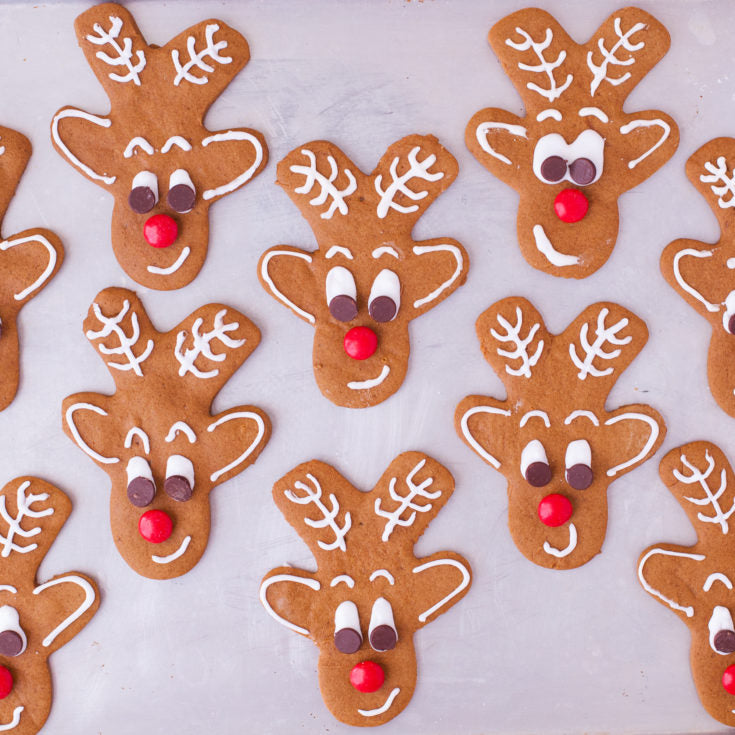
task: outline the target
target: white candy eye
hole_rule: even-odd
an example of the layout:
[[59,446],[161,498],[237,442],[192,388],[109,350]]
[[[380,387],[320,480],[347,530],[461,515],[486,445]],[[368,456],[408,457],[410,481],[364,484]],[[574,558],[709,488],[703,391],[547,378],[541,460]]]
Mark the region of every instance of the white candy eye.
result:
[[380,597],[375,600],[372,609],[368,636],[371,647],[376,651],[381,652],[391,650],[395,647],[398,637],[396,629],[391,605],[385,598]]
[[0,607],[0,655],[5,656],[17,656],[24,652],[27,646],[27,637],[20,625],[18,612],[14,607],[7,605]]
[[373,283],[369,297],[368,310],[371,317],[378,322],[388,322],[395,318],[400,306],[400,281],[396,273],[388,269],[383,269],[378,274]]
[[167,204],[175,211],[181,213],[186,213],[192,210],[194,206],[196,198],[196,191],[193,183],[187,171],[183,169],[178,169],[171,174],[169,181],[169,187],[167,195]]
[[186,457],[179,455],[172,455],[167,459],[166,474],[166,478],[164,484],[164,490],[168,496],[177,501],[187,501],[191,498],[194,486],[194,468],[192,462]]
[[334,318],[343,322],[349,322],[357,316],[356,289],[354,278],[349,270],[341,265],[330,268],[326,278],[326,295],[329,311]]
[[128,461],[126,468],[127,478],[127,494],[128,498],[133,505],[137,507],[145,507],[151,503],[155,495],[155,486],[151,469],[149,464],[143,457],[135,456]]
[[731,291],[727,296],[724,302],[725,309],[722,320],[725,331],[731,334],[735,334],[735,314],[735,291]]
[[709,632],[709,641],[711,649],[721,655],[725,655],[735,652],[735,631],[731,614],[727,608],[722,606],[715,606],[708,624]]
[[593,479],[593,475],[591,467],[591,449],[589,443],[585,440],[581,439],[570,442],[567,448],[565,457],[566,481],[573,488],[579,490],[587,489],[592,483]]
[[542,487],[548,484],[551,479],[551,472],[546,453],[544,448],[539,440],[534,439],[529,442],[522,451],[521,458],[521,472],[523,476],[530,485],[534,487]]
[[335,612],[335,631],[334,638],[335,646],[340,652],[348,654],[355,653],[362,646],[362,635],[360,631],[359,615],[357,607],[353,601],[345,600],[339,604]]
[[554,184],[566,180],[579,186],[585,186],[596,182],[602,174],[604,159],[604,138],[594,130],[586,129],[569,145],[559,133],[550,133],[539,139],[534,149],[533,170],[538,179],[545,183]]
[[159,200],[158,191],[158,184],[156,175],[149,171],[140,171],[133,179],[130,193],[128,199],[129,205],[133,211],[139,214],[146,213],[152,209]]

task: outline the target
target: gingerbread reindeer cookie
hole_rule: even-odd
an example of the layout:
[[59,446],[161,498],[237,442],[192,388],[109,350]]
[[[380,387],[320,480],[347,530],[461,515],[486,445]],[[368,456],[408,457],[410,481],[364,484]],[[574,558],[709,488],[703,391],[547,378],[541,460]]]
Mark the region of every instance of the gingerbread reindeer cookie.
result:
[[138,574],[155,579],[169,579],[187,573],[200,559],[208,542],[210,523],[210,490],[235,476],[255,461],[270,437],[270,421],[263,411],[252,406],[239,406],[211,415],[211,404],[221,388],[257,346],[261,335],[255,325],[242,314],[222,304],[208,304],[198,309],[171,330],[161,333],[153,327],[140,300],[132,291],[109,287],[98,294],[84,322],[85,334],[107,366],[117,386],[115,394],[81,393],[67,397],[63,403],[64,432],[111,478],[112,490],[110,505],[113,538],[122,557]]
[[93,580],[78,572],[60,574],[41,584],[36,580],[37,570],[71,511],[71,501],[61,490],[35,477],[20,477],[8,483],[0,492],[0,731],[23,735],[34,735],[42,728],[49,715],[52,699],[52,682],[48,658],[80,632],[98,610],[99,593]]
[[[19,381],[19,341],[17,321],[21,308],[41,291],[56,274],[63,259],[63,248],[57,236],[45,229],[33,228],[7,238],[0,236],[0,410],[4,409],[11,403],[17,392]],[[0,224],[3,219],[31,155],[31,144],[25,136],[8,128],[0,127]]]
[[721,408],[735,418],[735,239],[732,230],[735,219],[735,138],[719,138],[708,142],[690,157],[686,165],[687,176],[712,209],[721,227],[721,236],[718,242],[710,244],[688,239],[676,240],[667,246],[661,258],[661,270],[668,283],[701,315],[711,324],[712,332],[708,355],[708,379],[711,393]]
[[313,351],[314,373],[321,392],[337,405],[355,408],[374,406],[394,394],[405,378],[409,353],[409,322],[437,305],[464,283],[469,265],[465,250],[457,241],[443,237],[419,242],[412,239],[412,227],[427,208],[453,181],[459,168],[453,156],[432,136],[409,135],[390,146],[371,175],[363,174],[341,150],[327,141],[313,141],[295,149],[278,164],[278,181],[307,219],[317,239],[318,250],[311,252],[287,246],[272,247],[260,258],[259,277],[264,288],[301,318],[316,327]]
[[642,587],[659,602],[672,610],[689,628],[691,635],[690,665],[695,685],[702,703],[711,716],[731,727],[735,726],[735,627],[733,623],[735,608],[735,531],[732,526],[735,519],[735,475],[729,461],[717,446],[705,441],[695,441],[672,450],[662,459],[659,470],[662,480],[680,504],[697,531],[697,542],[692,546],[657,544],[645,550],[639,559],[638,574]]
[[662,417],[648,405],[632,404],[608,411],[606,399],[618,378],[644,346],[649,335],[644,321],[615,303],[597,303],[586,308],[560,335],[550,334],[537,310],[526,299],[513,297],[496,303],[477,318],[476,329],[483,354],[506,386],[506,400],[476,395],[463,398],[455,413],[455,426],[460,438],[486,462],[505,476],[508,482],[509,527],[517,547],[529,560],[543,567],[569,569],[581,566],[601,551],[606,532],[607,516],[607,490],[610,483],[651,457],[663,440],[666,430]]
[[416,685],[417,665],[413,633],[445,612],[466,594],[472,581],[469,563],[457,553],[442,551],[418,559],[412,548],[454,491],[454,479],[447,469],[431,458],[418,452],[405,452],[394,459],[371,492],[361,492],[332,467],[316,460],[299,465],[273,485],[273,497],[278,507],[318,560],[316,573],[290,567],[280,567],[268,573],[261,584],[260,598],[268,613],[288,629],[312,639],[319,647],[319,684],[325,704],[337,719],[353,726],[376,726],[391,720],[408,705]]
[[475,114],[466,128],[466,146],[489,171],[520,193],[517,229],[522,254],[533,267],[557,276],[583,278],[599,269],[611,254],[618,233],[618,196],[648,178],[672,156],[678,144],[678,128],[669,116],[657,110],[629,113],[622,111],[626,97],[667,51],[671,42],[667,30],[652,16],[637,8],[627,7],[612,14],[586,44],[576,44],[550,14],[537,8],[523,9],[500,20],[489,32],[489,42],[524,102],[525,116],[521,117],[502,109],[486,108]]
[[162,290],[177,289],[191,282],[204,264],[208,242],[208,212],[211,204],[249,182],[267,163],[267,148],[261,133],[247,128],[230,128],[212,133],[202,123],[207,110],[249,60],[249,48],[245,38],[220,20],[206,20],[184,31],[164,46],[148,45],[129,12],[113,2],[93,6],[78,17],[75,24],[78,41],[89,64],[110,98],[111,113],[102,116],[65,106],[53,118],[51,131],[54,148],[87,178],[110,192],[116,200],[112,216],[112,245],[118,261],[127,274],[142,286]]

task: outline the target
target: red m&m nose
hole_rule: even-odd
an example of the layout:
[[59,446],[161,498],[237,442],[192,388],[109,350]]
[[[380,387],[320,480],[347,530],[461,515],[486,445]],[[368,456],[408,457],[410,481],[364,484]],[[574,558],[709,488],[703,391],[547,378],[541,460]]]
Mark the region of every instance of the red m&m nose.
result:
[[378,340],[377,336],[373,330],[364,326],[357,326],[349,330],[345,335],[343,344],[346,353],[352,358],[358,360],[365,360],[374,354],[377,348]]
[[377,691],[383,685],[385,677],[382,667],[377,663],[370,661],[364,661],[355,665],[350,672],[350,682],[355,689],[363,693],[369,693]]
[[173,244],[178,236],[178,227],[176,221],[168,215],[162,214],[158,214],[149,218],[145,223],[143,229],[143,234],[146,241],[149,245],[158,248],[164,248]]
[[568,188],[558,193],[554,201],[554,210],[559,219],[566,223],[572,223],[580,221],[587,213],[589,206],[586,196],[580,191],[576,189]]
[[147,541],[157,544],[165,541],[171,536],[173,524],[171,518],[164,511],[158,510],[149,510],[140,517],[138,526],[140,535]]
[[572,514],[572,505],[568,498],[560,494],[550,494],[543,498],[539,504],[537,513],[540,519],[546,526],[553,527],[561,526],[569,520]]
[[12,692],[14,681],[11,672],[5,666],[0,666],[0,700],[5,698]]
[[722,680],[722,684],[725,690],[729,693],[735,695],[735,665],[731,665],[723,671]]

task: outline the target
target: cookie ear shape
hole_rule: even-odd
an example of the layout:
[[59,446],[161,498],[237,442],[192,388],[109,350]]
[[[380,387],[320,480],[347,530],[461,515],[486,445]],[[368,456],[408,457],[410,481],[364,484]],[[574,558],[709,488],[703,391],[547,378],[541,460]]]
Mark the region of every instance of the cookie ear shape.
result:
[[510,420],[511,413],[506,402],[484,396],[468,396],[459,403],[455,412],[455,427],[460,437],[467,444],[486,462],[497,470],[506,462],[506,457],[510,455],[509,446],[513,439],[514,423]]
[[117,464],[121,461],[119,455],[123,442],[119,434],[117,418],[110,413],[110,398],[96,393],[78,393],[65,398],[62,405],[63,427],[66,434],[97,464],[104,469],[109,465]]
[[316,320],[318,298],[322,297],[321,290],[317,285],[317,280],[312,268],[313,254],[290,246],[276,246],[266,251],[260,259],[258,267],[259,278],[264,288],[301,318],[314,326]]
[[4,275],[0,287],[0,302],[19,307],[39,293],[55,275],[63,261],[64,253],[59,237],[47,230],[29,229],[0,242],[0,269]]
[[413,569],[415,577],[416,590],[413,596],[413,605],[420,627],[447,611],[463,597],[471,583],[472,576],[470,566],[465,558],[453,552],[443,551],[421,559]]
[[606,415],[602,425],[607,440],[600,444],[598,460],[604,469],[608,478],[614,479],[634,469],[652,456],[662,444],[666,434],[666,426],[660,414],[650,407],[640,404],[621,407]]
[[629,190],[649,177],[673,156],[679,142],[679,133],[677,125],[670,116],[656,109],[625,115],[620,118],[619,131],[623,137],[625,145],[622,149],[627,157],[627,174],[621,182],[621,191]]
[[305,635],[310,635],[312,626],[310,614],[316,601],[315,594],[321,588],[321,584],[312,573],[290,567],[280,567],[273,570],[266,575],[261,583],[260,590],[260,599],[266,610],[276,621],[295,632]]
[[9,128],[0,127],[0,221],[1,221],[16,190],[19,181],[26,167],[31,155],[32,149],[30,141],[22,134]]
[[686,164],[686,174],[699,193],[703,196],[717,218],[722,229],[733,220],[733,206],[735,202],[732,185],[732,181],[735,176],[735,138],[721,137],[709,141],[691,155]]

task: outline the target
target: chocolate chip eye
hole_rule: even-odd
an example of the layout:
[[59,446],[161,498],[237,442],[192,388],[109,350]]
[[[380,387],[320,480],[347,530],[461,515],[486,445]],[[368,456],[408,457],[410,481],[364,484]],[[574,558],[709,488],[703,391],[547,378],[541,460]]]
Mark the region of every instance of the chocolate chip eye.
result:
[[331,315],[340,322],[349,322],[357,316],[356,287],[354,279],[349,270],[341,266],[335,266],[329,270],[326,279],[326,294],[328,307]]
[[128,200],[129,205],[134,212],[140,214],[146,213],[150,211],[158,201],[158,185],[156,176],[152,172],[146,171],[140,171],[134,178]]
[[126,469],[128,482],[127,487],[127,492],[128,498],[133,505],[137,507],[145,507],[151,503],[155,495],[155,486],[150,466],[148,462],[141,457],[136,456],[129,459]]
[[717,653],[723,655],[729,654],[735,652],[735,631],[731,614],[728,608],[721,606],[715,606],[708,623],[709,633],[709,642],[712,649]]
[[378,652],[384,652],[393,649],[396,645],[398,637],[396,629],[391,605],[385,598],[381,597],[375,600],[372,609],[368,636],[371,647]]
[[543,446],[539,440],[534,439],[528,443],[521,453],[521,473],[529,484],[534,487],[542,487],[548,484],[551,480],[551,471],[545,451]]
[[25,649],[27,645],[27,640],[26,635],[20,625],[18,612],[13,606],[5,605],[0,608],[0,655],[5,656],[14,657],[20,655]]
[[183,169],[178,169],[171,174],[169,181],[169,189],[167,195],[167,203],[173,210],[179,213],[187,213],[193,209],[196,199],[196,191],[188,172]]
[[9,630],[0,632],[0,655],[13,657],[19,655],[22,651],[24,646],[22,637],[17,632]]
[[192,496],[194,485],[194,468],[192,462],[186,457],[179,455],[172,455],[167,459],[166,474],[166,478],[164,482],[164,491],[168,496],[177,501],[184,502],[189,500]]
[[335,612],[335,632],[334,637],[335,647],[341,652],[347,654],[352,654],[359,650],[362,644],[362,635],[360,631],[359,616],[358,609],[354,602],[346,600],[340,603]]
[[735,632],[731,630],[720,630],[715,635],[713,639],[714,648],[720,653],[727,654],[735,652]]
[[593,162],[586,158],[578,158],[569,165],[569,172],[572,179],[577,184],[582,186],[587,185],[593,182],[597,173],[596,168]]
[[567,170],[567,162],[559,156],[550,156],[541,163],[540,172],[544,179],[552,183],[560,182],[566,174]]
[[374,281],[370,293],[368,305],[368,312],[375,321],[382,323],[390,321],[396,317],[400,304],[400,281],[396,273],[388,269],[384,269],[379,272]]
[[735,314],[734,314],[729,317],[727,327],[727,331],[731,334],[735,334]]
[[589,443],[585,440],[576,440],[569,443],[566,450],[565,463],[566,470],[565,475],[567,483],[573,488],[577,490],[583,490],[588,488],[592,484],[593,478],[593,473],[591,467],[591,449]]

